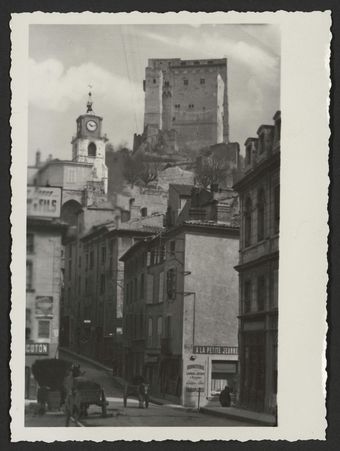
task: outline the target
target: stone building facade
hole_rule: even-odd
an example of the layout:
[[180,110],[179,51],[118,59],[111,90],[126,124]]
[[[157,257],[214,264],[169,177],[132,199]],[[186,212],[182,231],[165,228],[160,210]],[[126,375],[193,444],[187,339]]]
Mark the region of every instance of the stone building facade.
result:
[[123,291],[123,266],[119,259],[122,254],[139,239],[157,232],[163,224],[163,215],[155,215],[130,219],[124,210],[121,215],[117,215],[114,220],[95,225],[83,233],[70,236],[65,242],[65,283],[63,313],[63,345],[79,353],[112,366],[117,375],[122,375],[122,315]]
[[[28,191],[28,207],[26,245],[26,325],[25,334],[26,346],[25,369],[25,397],[32,399],[35,395],[36,386],[31,371],[31,367],[35,360],[42,358],[54,358],[58,356],[61,293],[63,284],[63,251],[62,240],[68,226],[60,220],[60,189],[50,188],[30,187]],[[54,196],[54,201],[47,205],[48,199]]]
[[[227,59],[195,60],[183,60],[176,58],[172,59],[149,59],[145,72],[144,88],[145,94],[144,133],[145,137],[151,140],[161,134],[163,140],[166,144],[166,148],[174,150],[187,148],[196,150],[216,143],[229,142],[229,129],[227,63]],[[135,138],[135,143],[141,145],[142,139]]]
[[[125,292],[123,316],[124,346],[124,376],[129,379],[138,374],[143,375],[150,383],[154,394],[180,403],[187,406],[196,406],[199,387],[202,404],[222,389],[227,381],[231,385],[235,384],[238,357],[237,340],[238,286],[236,271],[233,269],[237,261],[239,242],[239,228],[226,221],[192,220],[188,217],[172,225],[152,239],[146,239],[137,243],[123,255]],[[182,208],[185,212],[185,204],[190,196],[187,188],[177,187],[176,192],[183,192]],[[194,364],[202,374],[199,381],[193,380],[191,368]]]
[[278,331],[278,287],[279,253],[280,185],[280,136],[281,120],[280,111],[274,115],[274,125],[263,125],[258,129],[256,138],[246,139],[245,174],[233,187],[239,193],[241,209],[240,257],[238,266],[240,290],[239,333],[240,365],[240,401],[241,405],[252,410],[271,412],[276,411]]

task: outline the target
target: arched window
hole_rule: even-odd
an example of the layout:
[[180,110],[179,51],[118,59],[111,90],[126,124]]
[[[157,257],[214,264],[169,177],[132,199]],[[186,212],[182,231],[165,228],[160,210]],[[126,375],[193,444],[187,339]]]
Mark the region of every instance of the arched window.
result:
[[245,246],[249,246],[251,242],[252,224],[252,203],[250,198],[249,196],[246,200],[245,204],[244,223],[244,231],[245,229],[244,242]]
[[95,157],[96,155],[96,147],[95,143],[91,142],[90,142],[88,146],[88,156],[90,156]]
[[257,235],[258,241],[260,241],[264,239],[265,229],[265,197],[264,190],[260,189],[258,193],[257,206]]

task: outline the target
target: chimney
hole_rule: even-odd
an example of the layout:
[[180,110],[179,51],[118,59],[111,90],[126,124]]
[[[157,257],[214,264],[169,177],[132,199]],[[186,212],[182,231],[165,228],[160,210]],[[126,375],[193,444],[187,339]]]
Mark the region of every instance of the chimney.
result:
[[41,152],[38,148],[36,152],[35,165],[36,167],[40,167],[41,161]]
[[218,184],[219,183],[212,183],[210,187],[211,187],[211,192],[218,192],[219,187]]
[[53,157],[52,154],[49,154],[48,157],[48,161],[51,161]]

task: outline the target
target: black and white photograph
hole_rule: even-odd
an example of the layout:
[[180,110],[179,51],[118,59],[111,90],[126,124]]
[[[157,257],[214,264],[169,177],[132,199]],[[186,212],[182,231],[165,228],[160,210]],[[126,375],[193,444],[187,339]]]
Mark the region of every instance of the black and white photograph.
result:
[[[33,435],[42,428],[68,427],[68,435],[80,428],[162,427],[167,428],[167,439],[175,427],[233,431],[278,430],[281,425],[279,388],[287,366],[278,363],[290,325],[279,321],[282,304],[291,302],[281,286],[281,247],[282,213],[288,216],[281,186],[288,187],[280,162],[299,149],[286,150],[284,95],[281,86],[285,79],[281,26],[275,20],[193,21],[174,23],[138,22],[125,20],[100,23],[78,14],[80,21],[55,20],[33,20],[27,27],[27,59],[22,84],[27,106],[22,140],[26,173],[22,173],[20,190],[25,236],[20,238],[26,261],[20,260],[21,275],[14,296],[20,296],[21,333],[24,351],[20,376],[23,429]],[[319,316],[321,335],[325,326]],[[323,368],[320,362],[320,389]]]

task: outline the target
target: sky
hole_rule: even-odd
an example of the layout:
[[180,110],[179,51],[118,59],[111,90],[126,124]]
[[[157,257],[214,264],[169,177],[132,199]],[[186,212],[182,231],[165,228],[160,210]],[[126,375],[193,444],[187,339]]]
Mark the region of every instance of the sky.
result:
[[175,25],[30,25],[29,40],[29,54],[28,163],[33,165],[36,150],[40,148],[43,160],[51,153],[54,158],[71,159],[71,140],[76,130],[76,117],[86,112],[88,86],[92,85],[93,108],[95,113],[103,117],[103,129],[113,146],[126,145],[131,148],[134,133],[143,133],[144,100],[143,83],[148,58],[178,58],[185,59],[228,58],[228,82],[230,141],[239,142],[242,153],[247,136],[256,136],[256,131],[261,124],[273,124],[272,118],[280,106],[280,36],[278,27],[273,25]]

